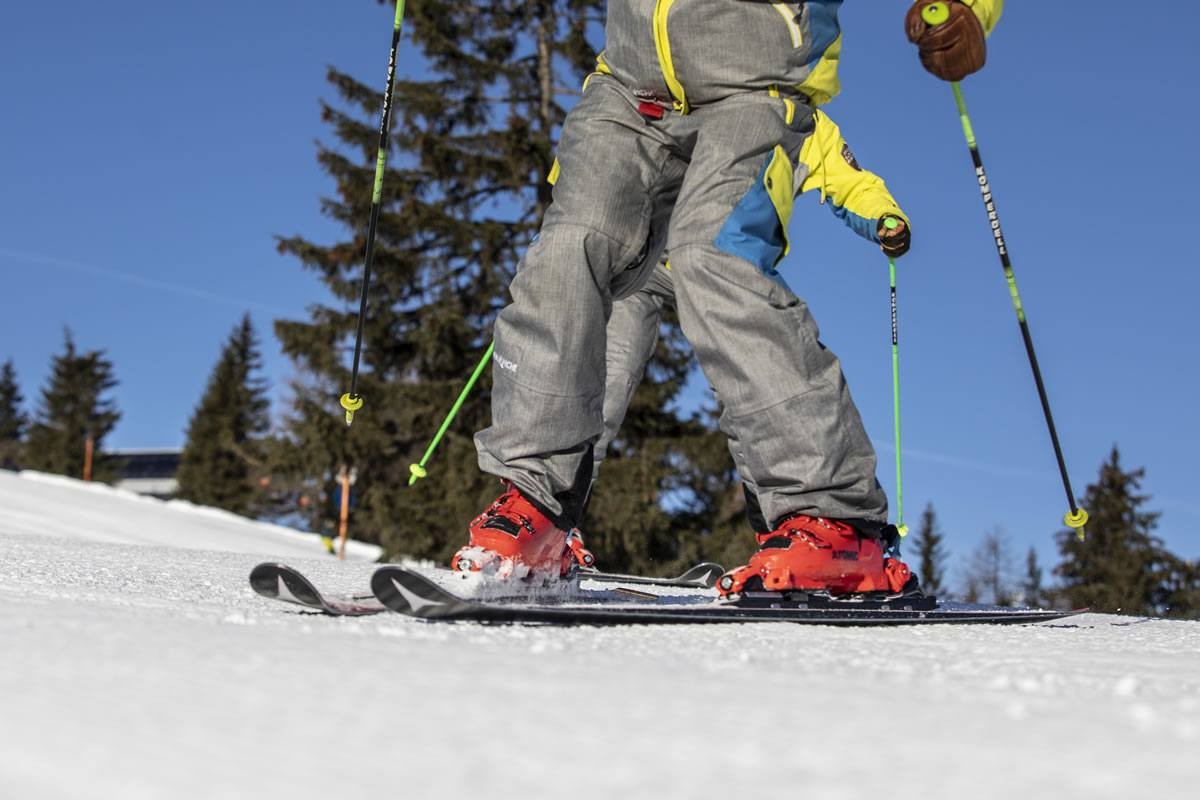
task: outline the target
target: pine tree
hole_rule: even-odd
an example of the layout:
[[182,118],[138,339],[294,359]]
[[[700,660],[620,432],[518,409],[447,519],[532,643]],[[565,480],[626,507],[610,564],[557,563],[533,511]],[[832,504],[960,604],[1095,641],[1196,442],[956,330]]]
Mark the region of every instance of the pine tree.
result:
[[23,399],[16,378],[15,369],[11,360],[7,360],[0,369],[0,469],[16,469],[20,468],[22,443],[28,423],[27,417],[22,409]]
[[938,528],[936,514],[932,503],[928,503],[923,511],[914,544],[919,557],[918,566],[918,573],[922,589],[928,594],[939,595],[947,589],[945,584],[947,555],[943,543],[945,538]]
[[985,602],[1001,606],[1013,605],[1014,598],[1013,563],[1006,539],[999,528],[987,532],[971,556],[967,570],[966,593],[969,602]]
[[70,330],[65,332],[64,352],[53,359],[51,374],[27,438],[24,467],[31,469],[79,477],[83,474],[87,438],[91,436],[94,451],[93,480],[106,480],[110,474],[107,462],[102,456],[104,438],[113,430],[121,416],[112,398],[105,395],[118,384],[113,375],[113,366],[101,351],[77,352]]
[[1181,558],[1171,557],[1167,564],[1166,578],[1161,596],[1164,616],[1186,619],[1200,619],[1200,561],[1194,560],[1190,562]]
[[263,509],[264,487],[262,481],[267,475],[265,438],[270,427],[266,382],[260,377],[261,357],[251,319],[247,313],[231,333],[210,376],[206,389],[190,421],[178,473],[178,497],[195,503],[218,507],[240,514],[254,516]]
[[1062,530],[1056,535],[1061,561],[1054,571],[1063,581],[1061,593],[1070,607],[1087,607],[1096,611],[1154,615],[1166,613],[1171,602],[1187,598],[1189,592],[1186,568],[1181,569],[1181,561],[1164,548],[1162,541],[1153,534],[1160,514],[1143,509],[1150,496],[1138,494],[1145,472],[1144,467],[1126,471],[1121,467],[1119,449],[1114,445],[1108,459],[1102,464],[1097,482],[1088,486],[1081,506],[1087,509],[1090,517],[1083,542],[1070,530]]
[[1026,605],[1034,607],[1041,607],[1046,601],[1046,593],[1042,583],[1043,571],[1039,563],[1035,548],[1030,547],[1026,559],[1026,573],[1022,588],[1022,594],[1021,601]]
[[965,579],[964,589],[962,595],[963,601],[970,604],[980,603],[983,596],[983,590],[979,582],[979,578],[969,572]]

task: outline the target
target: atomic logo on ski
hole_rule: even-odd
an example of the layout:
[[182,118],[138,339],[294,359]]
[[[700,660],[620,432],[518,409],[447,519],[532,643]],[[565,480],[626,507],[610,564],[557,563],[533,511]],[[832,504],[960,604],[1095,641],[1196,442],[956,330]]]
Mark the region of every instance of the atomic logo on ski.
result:
[[424,607],[431,606],[440,606],[445,604],[441,602],[424,598],[410,591],[394,578],[391,578],[391,582],[397,591],[404,599],[411,609],[412,613],[419,614]]
[[288,587],[282,575],[277,577],[277,599],[295,603],[302,605],[310,605],[295,596]]

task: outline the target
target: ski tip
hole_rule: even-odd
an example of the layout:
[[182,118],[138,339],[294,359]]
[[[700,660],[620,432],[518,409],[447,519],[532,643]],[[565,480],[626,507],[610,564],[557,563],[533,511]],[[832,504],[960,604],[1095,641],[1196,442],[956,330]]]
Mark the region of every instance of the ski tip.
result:
[[294,569],[282,564],[266,562],[255,566],[251,571],[249,578],[251,588],[258,594],[264,597],[310,607],[322,607],[324,603],[320,593],[310,581]]
[[377,599],[390,609],[407,615],[424,618],[438,618],[450,616],[470,604],[424,576],[399,566],[383,566],[375,571],[371,580],[371,588]]
[[283,569],[287,569],[283,565],[271,562],[264,562],[253,567],[249,574],[249,583],[251,587],[257,594],[273,599],[278,599],[277,582],[277,577]]
[[721,565],[711,562],[702,562],[687,570],[678,577],[678,582],[693,582],[705,588],[711,588],[715,586],[717,581],[725,571]]

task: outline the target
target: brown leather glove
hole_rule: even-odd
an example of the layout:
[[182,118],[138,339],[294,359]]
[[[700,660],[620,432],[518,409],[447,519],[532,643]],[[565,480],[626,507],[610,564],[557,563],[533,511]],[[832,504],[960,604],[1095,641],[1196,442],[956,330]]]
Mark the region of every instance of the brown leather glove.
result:
[[[905,26],[908,39],[918,46],[920,60],[927,71],[945,81],[959,81],[982,68],[986,61],[986,38],[982,24],[970,8],[957,0],[921,0],[911,6],[906,16]],[[946,21],[931,26],[922,14],[931,6],[930,13],[933,17],[943,16]]]

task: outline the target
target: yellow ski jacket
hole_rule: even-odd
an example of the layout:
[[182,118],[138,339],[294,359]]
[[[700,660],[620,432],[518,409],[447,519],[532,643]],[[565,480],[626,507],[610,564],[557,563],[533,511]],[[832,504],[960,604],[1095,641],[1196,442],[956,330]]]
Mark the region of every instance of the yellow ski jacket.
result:
[[877,229],[879,220],[886,216],[894,216],[909,224],[909,220],[900,208],[881,177],[859,165],[838,126],[822,111],[814,111],[815,129],[801,149],[796,170],[797,195],[814,190],[819,192],[822,205],[828,200],[830,210],[854,232],[866,239],[878,243]]
[[1004,0],[961,0],[965,5],[969,6],[980,20],[984,28],[986,34],[990,35],[999,20],[1003,10]]

